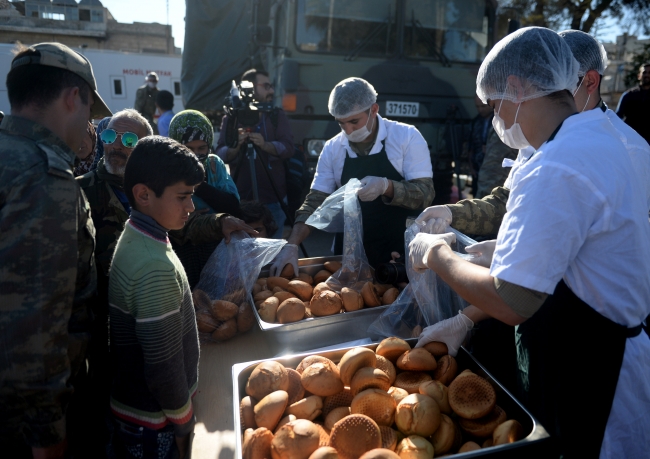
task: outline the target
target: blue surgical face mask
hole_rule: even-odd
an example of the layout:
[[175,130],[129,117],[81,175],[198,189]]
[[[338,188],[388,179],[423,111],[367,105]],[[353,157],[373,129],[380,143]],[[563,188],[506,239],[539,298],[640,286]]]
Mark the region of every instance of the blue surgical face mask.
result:
[[518,106],[513,125],[508,129],[505,128],[505,122],[499,115],[503,100],[502,100],[498,110],[495,114],[492,121],[493,126],[497,134],[502,142],[511,148],[516,149],[522,149],[530,146],[530,144],[523,133],[520,125],[516,122],[521,103]]
[[[367,126],[368,123],[361,128],[357,130],[353,131],[348,135],[343,129],[344,136],[345,135],[349,142],[357,143],[362,141],[369,137],[372,132],[372,128],[374,127],[374,117],[373,122],[369,130]],[[371,117],[371,109],[369,109],[368,113],[369,121]]]

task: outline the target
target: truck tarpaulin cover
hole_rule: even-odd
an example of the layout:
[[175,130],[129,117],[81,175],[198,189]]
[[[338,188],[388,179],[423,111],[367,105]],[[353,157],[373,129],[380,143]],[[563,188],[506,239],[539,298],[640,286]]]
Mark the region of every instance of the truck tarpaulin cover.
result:
[[223,105],[224,98],[228,93],[232,79],[238,82],[242,74],[251,67],[250,31],[249,27],[252,22],[252,9],[250,0],[186,0],[186,14],[185,45],[183,50],[182,73],[182,90],[185,108],[201,110],[219,110]]

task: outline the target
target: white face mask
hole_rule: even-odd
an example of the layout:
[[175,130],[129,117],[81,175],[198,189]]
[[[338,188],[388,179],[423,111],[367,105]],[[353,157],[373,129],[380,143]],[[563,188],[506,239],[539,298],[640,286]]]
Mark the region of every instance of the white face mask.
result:
[[503,100],[502,100],[498,111],[493,117],[492,124],[497,134],[502,142],[511,148],[516,149],[522,149],[530,146],[530,144],[523,133],[520,126],[516,121],[521,104],[518,107],[513,125],[509,129],[505,129],[505,122],[499,115]]
[[148,87],[153,89],[154,88],[157,86],[157,83],[149,81],[150,82],[147,82]]
[[[361,142],[367,138],[372,132],[372,126],[369,130],[366,122],[366,125],[359,129],[351,132],[352,133],[348,134],[343,130],[344,135],[345,135],[348,141],[357,143]],[[371,113],[371,108],[368,113],[369,113],[369,120]],[[374,125],[374,119],[373,121],[373,127]]]

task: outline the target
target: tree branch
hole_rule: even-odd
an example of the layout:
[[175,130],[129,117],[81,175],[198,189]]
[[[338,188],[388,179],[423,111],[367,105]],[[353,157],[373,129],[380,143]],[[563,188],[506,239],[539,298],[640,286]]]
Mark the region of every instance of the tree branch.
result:
[[589,11],[587,18],[583,23],[580,29],[584,32],[588,33],[593,26],[595,22],[603,13],[606,10],[610,7],[614,0],[600,0],[594,9]]

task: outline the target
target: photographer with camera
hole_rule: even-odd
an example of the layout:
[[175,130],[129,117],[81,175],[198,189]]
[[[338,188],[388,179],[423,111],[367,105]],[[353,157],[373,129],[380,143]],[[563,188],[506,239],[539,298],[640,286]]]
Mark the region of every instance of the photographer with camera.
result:
[[[267,72],[252,69],[243,73],[240,86],[245,86],[244,82],[250,82],[253,87],[252,95],[253,101],[248,101],[245,94],[243,100],[246,106],[238,112],[247,111],[238,116],[235,124],[232,111],[223,118],[220,136],[217,146],[217,153],[231,168],[233,177],[242,200],[260,200],[272,213],[278,229],[272,237],[281,239],[286,218],[281,202],[286,204],[287,189],[285,167],[284,161],[290,159],[294,154],[293,135],[290,128],[288,119],[283,110],[272,106],[274,91]],[[254,162],[247,158],[249,142],[254,147]],[[250,102],[254,105],[254,111],[249,108]]]

